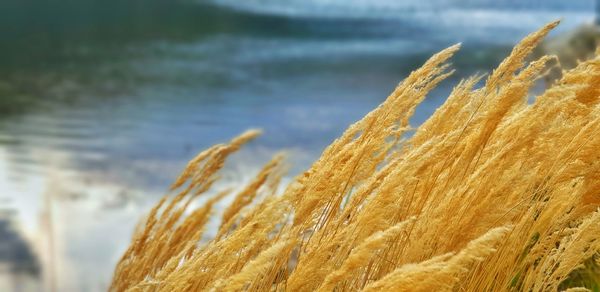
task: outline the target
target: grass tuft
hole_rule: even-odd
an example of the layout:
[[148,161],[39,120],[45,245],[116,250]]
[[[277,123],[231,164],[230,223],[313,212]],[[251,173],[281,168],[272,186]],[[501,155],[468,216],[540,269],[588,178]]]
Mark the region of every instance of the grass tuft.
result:
[[173,186],[174,194],[163,199],[151,211],[117,266],[111,287],[111,291],[345,291],[350,290],[381,291],[542,291],[598,289],[598,256],[600,245],[600,57],[582,62],[575,68],[564,72],[562,78],[529,103],[530,89],[545,72],[553,57],[546,57],[527,63],[527,57],[557,23],[553,22],[525,38],[485,81],[478,76],[460,82],[439,109],[408,138],[409,120],[418,105],[432,89],[452,73],[447,62],[460,47],[453,46],[435,55],[398,85],[382,104],[350,127],[328,147],[314,164],[278,194],[278,185],[284,172],[283,157],[278,155],[264,167],[256,177],[236,195],[222,216],[217,236],[205,243],[200,241],[214,204],[228,193],[222,191],[198,209],[188,210],[190,203],[210,189],[227,156],[258,135],[257,131],[250,131],[225,144],[213,146],[193,159]]

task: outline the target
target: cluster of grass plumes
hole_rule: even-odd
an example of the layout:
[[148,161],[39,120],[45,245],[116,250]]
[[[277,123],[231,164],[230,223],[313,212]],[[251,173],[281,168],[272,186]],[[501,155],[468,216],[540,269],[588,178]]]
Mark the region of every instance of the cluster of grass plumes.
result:
[[207,193],[226,157],[259,134],[252,130],[226,144],[212,147],[196,157],[173,186],[180,193],[163,199],[151,212],[116,268],[111,291],[313,291],[375,290],[390,291],[435,291],[439,290],[484,291],[510,290],[545,291],[582,287],[597,289],[600,234],[600,58],[589,60],[564,73],[562,78],[533,101],[529,103],[530,89],[544,73],[553,57],[545,57],[527,64],[526,57],[557,23],[551,23],[539,31],[527,36],[489,76],[476,76],[463,81],[454,88],[447,100],[425,123],[413,130],[408,120],[428,92],[452,73],[447,62],[460,47],[453,46],[435,55],[398,85],[385,102],[352,126],[326,149],[316,162],[281,192],[276,192],[283,172],[282,157],[278,156],[266,165],[253,181],[238,193],[223,214],[217,236],[206,242],[200,241],[214,203],[226,195],[227,191],[219,192],[199,209],[187,210],[190,202]]

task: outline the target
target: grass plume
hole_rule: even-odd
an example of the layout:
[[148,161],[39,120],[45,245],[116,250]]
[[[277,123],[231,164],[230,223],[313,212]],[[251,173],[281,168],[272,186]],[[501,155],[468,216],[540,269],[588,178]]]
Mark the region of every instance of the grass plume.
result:
[[600,238],[600,57],[581,62],[576,68],[563,72],[563,77],[529,103],[530,89],[546,73],[550,55],[528,63],[526,58],[558,22],[553,22],[523,39],[512,52],[487,78],[476,76],[459,82],[445,102],[421,127],[411,129],[409,119],[426,95],[453,72],[447,62],[460,47],[452,46],[435,55],[398,85],[382,104],[350,127],[326,149],[315,163],[278,194],[278,185],[284,172],[282,156],[276,156],[233,200],[225,211],[216,237],[206,242],[200,241],[214,203],[227,194],[224,190],[199,209],[189,210],[189,203],[210,189],[227,156],[258,135],[257,131],[250,131],[225,144],[213,146],[193,159],[173,186],[174,195],[166,197],[151,211],[117,266],[111,286],[111,291],[344,291],[349,290],[440,291],[541,291],[598,289]]

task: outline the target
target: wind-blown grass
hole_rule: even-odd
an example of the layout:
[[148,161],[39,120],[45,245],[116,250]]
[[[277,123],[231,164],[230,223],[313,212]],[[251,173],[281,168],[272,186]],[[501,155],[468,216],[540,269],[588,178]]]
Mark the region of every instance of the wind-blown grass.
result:
[[205,243],[199,242],[214,203],[228,193],[223,191],[196,210],[188,210],[189,204],[210,189],[227,156],[258,135],[256,131],[247,132],[228,143],[211,147],[192,160],[172,188],[179,193],[164,198],[151,211],[117,266],[111,287],[112,291],[266,291],[341,291],[345,290],[386,291],[496,291],[500,290],[549,291],[578,286],[597,289],[600,231],[600,58],[589,60],[564,73],[563,77],[532,102],[528,102],[530,88],[543,76],[551,57],[546,56],[527,64],[525,59],[557,23],[552,23],[525,38],[489,76],[475,76],[459,83],[441,107],[420,127],[411,130],[409,119],[417,106],[435,86],[453,73],[447,62],[460,46],[452,46],[435,55],[403,81],[380,106],[351,126],[325,150],[319,159],[280,193],[276,191],[283,172],[282,157],[276,156],[236,197],[225,211],[216,237]]

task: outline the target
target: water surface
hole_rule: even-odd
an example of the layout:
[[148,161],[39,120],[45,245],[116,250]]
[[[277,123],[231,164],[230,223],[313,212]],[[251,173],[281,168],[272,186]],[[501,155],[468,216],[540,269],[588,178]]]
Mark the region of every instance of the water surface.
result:
[[457,73],[428,96],[412,121],[418,125],[430,115],[460,78],[493,68],[519,39],[551,20],[565,18],[558,31],[565,31],[591,19],[591,1],[574,1],[569,6],[560,1],[547,1],[546,10],[518,4],[500,6],[487,3],[460,5],[442,1],[435,5],[420,5],[420,1],[401,1],[412,5],[394,5],[385,1],[292,1],[285,7],[278,1],[265,0],[198,2],[164,1],[49,1],[45,2],[9,0],[0,7],[0,208],[16,210],[15,221],[39,258],[47,279],[54,277],[59,291],[103,291],[140,215],[162,195],[188,160],[201,150],[251,128],[263,128],[266,134],[236,155],[223,174],[226,183],[244,182],[280,148],[289,152],[293,175],[306,167],[345,128],[380,103],[402,78],[422,63],[429,55],[457,42],[463,42],[463,48],[453,60]]

